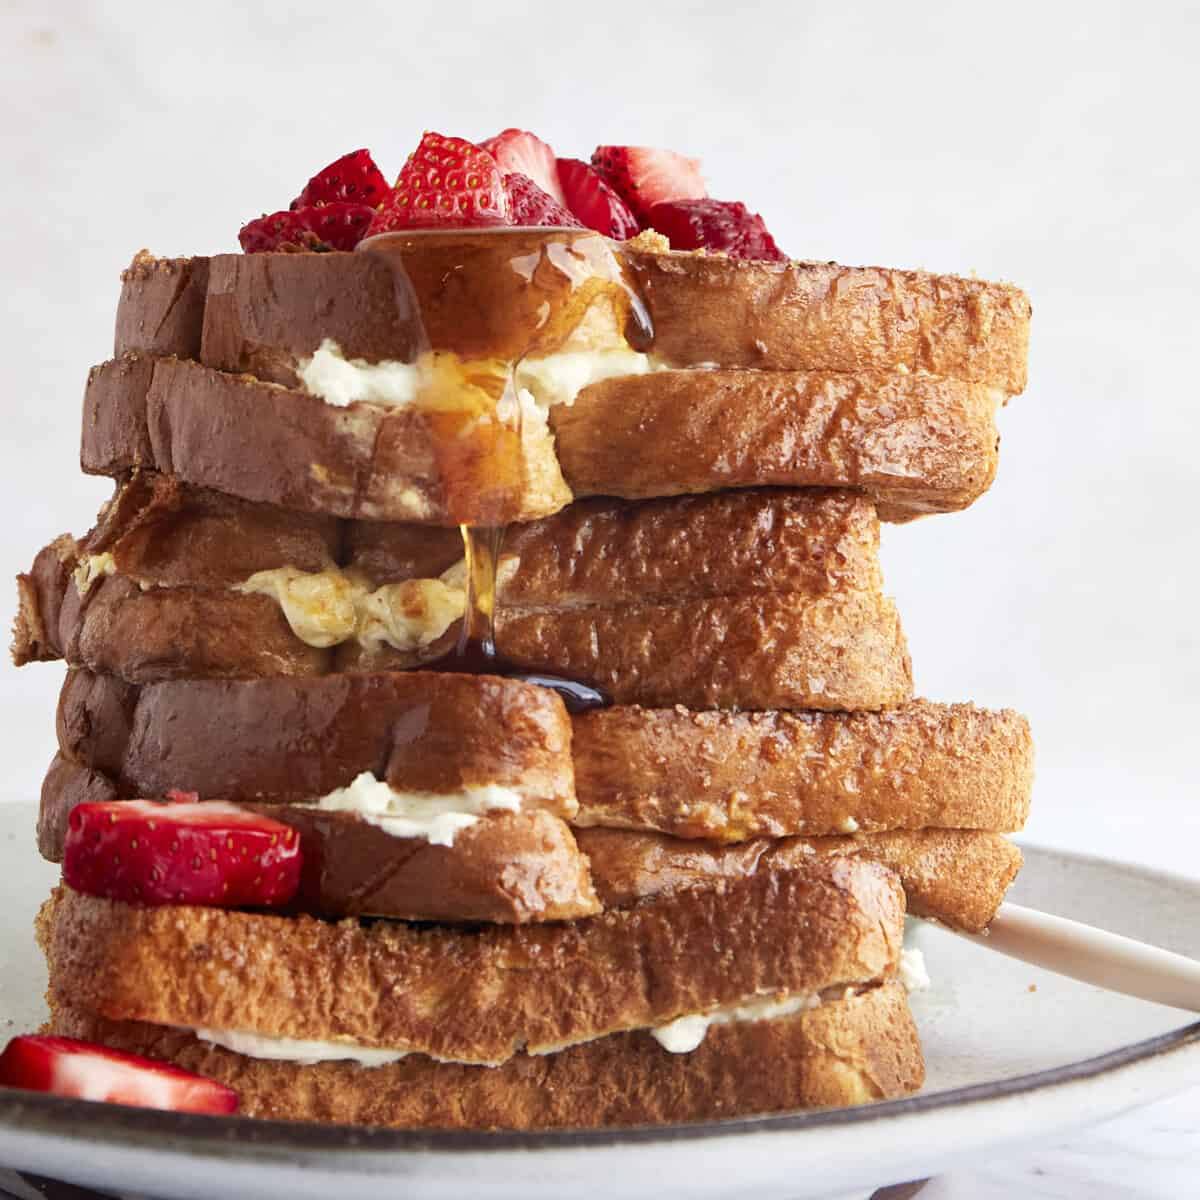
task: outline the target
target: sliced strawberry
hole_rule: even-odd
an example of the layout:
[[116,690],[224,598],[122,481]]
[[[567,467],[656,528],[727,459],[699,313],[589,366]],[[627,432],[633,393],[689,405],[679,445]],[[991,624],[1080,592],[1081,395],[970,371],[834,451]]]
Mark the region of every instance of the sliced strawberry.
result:
[[426,131],[420,144],[407,161],[397,178],[395,187],[375,216],[368,231],[369,235],[400,229],[496,226],[510,224],[510,206],[501,171],[490,154],[465,140]]
[[673,249],[680,250],[704,249],[715,252],[722,252],[734,258],[773,261],[786,261],[787,257],[779,248],[759,215],[749,212],[744,204],[703,199],[658,204],[651,209],[649,216],[650,227],[667,236]]
[[367,205],[345,202],[333,202],[324,205],[278,212],[247,223],[239,233],[239,240],[246,253],[295,250],[352,250],[363,237],[376,211]]
[[576,159],[558,159],[557,164],[559,177],[569,210],[586,226],[616,240],[625,240],[639,233],[639,224],[627,205],[590,165]]
[[583,223],[531,179],[518,173],[505,176],[505,185],[510,199],[512,224],[518,226],[548,226],[584,228]]
[[368,205],[373,208],[378,207],[390,191],[386,179],[373,160],[368,150],[361,149],[342,156],[313,176],[299,195],[289,206],[293,210],[309,207],[316,207],[342,202]]
[[365,235],[375,215],[375,209],[365,204],[346,202],[335,202],[316,207],[305,208],[297,210],[315,236],[330,249],[346,251],[352,250]]
[[292,900],[299,885],[301,862],[299,836],[293,828],[224,801],[170,803],[146,800],[81,803],[71,811],[64,852],[63,879],[79,892],[137,904],[156,905],[175,903],[236,907],[278,907]]
[[532,133],[510,127],[499,134],[480,143],[480,148],[492,155],[504,175],[519,174],[526,176],[563,206],[566,201],[558,179],[555,154],[550,146]]
[[658,203],[706,197],[707,192],[700,170],[700,162],[671,151],[647,147],[599,146],[592,155],[591,163],[626,202],[644,227],[651,207]]
[[55,1036],[30,1035],[13,1037],[0,1055],[0,1084],[68,1097],[142,1107],[208,1114],[230,1114],[238,1109],[238,1094],[220,1083],[160,1061],[114,1050],[98,1044]]
[[244,225],[239,232],[239,241],[244,252],[249,253],[295,250],[320,250],[328,248],[311,229],[301,213],[285,210],[253,220]]

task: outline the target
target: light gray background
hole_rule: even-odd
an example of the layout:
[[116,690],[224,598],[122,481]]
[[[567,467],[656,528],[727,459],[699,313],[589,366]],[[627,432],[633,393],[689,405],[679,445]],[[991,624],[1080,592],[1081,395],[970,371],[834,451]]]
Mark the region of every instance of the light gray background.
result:
[[[1030,837],[1194,873],[1200,820],[1195,761],[1200,680],[1194,520],[1200,421],[1196,377],[1200,178],[1195,155],[1200,19],[1188,4],[583,4],[329,4],[318,5],[5,3],[0,9],[3,296],[4,421],[0,576],[10,577],[58,532],[84,532],[109,487],[77,474],[78,412],[86,368],[109,354],[119,271],[139,247],[170,255],[232,250],[242,221],[286,204],[312,171],[342,152],[366,144],[391,176],[425,129],[482,138],[511,123],[536,130],[562,153],[586,157],[597,141],[664,145],[702,157],[712,193],[759,209],[792,256],[964,272],[1019,282],[1034,302],[1029,389],[1003,412],[1001,475],[989,494],[966,513],[884,530],[885,570],[907,628],[920,693],[1017,707],[1031,716],[1039,747],[1039,780]],[[0,671],[0,800],[34,796],[52,752],[56,667]]]

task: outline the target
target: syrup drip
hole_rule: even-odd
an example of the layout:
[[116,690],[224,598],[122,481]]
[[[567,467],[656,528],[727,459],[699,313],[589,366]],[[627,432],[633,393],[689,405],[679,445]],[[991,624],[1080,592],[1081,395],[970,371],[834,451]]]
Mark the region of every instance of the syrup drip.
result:
[[496,583],[500,552],[506,526],[476,527],[460,526],[467,565],[466,607],[457,645],[448,655],[423,667],[428,670],[497,675],[516,679],[555,691],[563,701],[568,711],[574,714],[612,705],[611,699],[603,689],[567,677],[530,670],[508,661],[497,652],[495,632]]
[[[412,353],[451,351],[478,369],[503,364],[505,398],[515,397],[516,372],[523,358],[557,352],[596,314],[607,317],[632,349],[648,353],[654,342],[653,320],[618,246],[588,229],[523,229],[419,231],[379,235],[361,242],[357,249],[386,263],[395,284],[398,312],[420,317],[421,343]],[[490,674],[518,679],[555,690],[573,714],[612,704],[604,690],[575,680],[518,666],[497,654],[495,621],[497,568],[505,526],[485,522],[508,519],[513,490],[521,485],[511,457],[501,455],[489,491],[477,498],[480,526],[461,526],[467,565],[466,612],[456,648],[425,669]],[[480,426],[476,415],[449,404],[437,418],[446,422],[447,436],[465,437]],[[516,403],[518,444],[523,435],[523,407]]]

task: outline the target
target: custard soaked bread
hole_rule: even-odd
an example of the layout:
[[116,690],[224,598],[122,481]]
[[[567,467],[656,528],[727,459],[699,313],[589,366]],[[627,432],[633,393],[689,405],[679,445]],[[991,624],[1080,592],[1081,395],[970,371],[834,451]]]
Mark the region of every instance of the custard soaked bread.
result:
[[[361,775],[373,771],[399,796],[438,794],[458,803],[465,777],[485,788],[495,746],[483,744],[452,779],[438,767],[447,747],[472,737],[473,708],[442,707],[431,720],[423,710],[421,676],[356,676],[345,680],[167,683],[137,687],[75,671],[64,688],[59,715],[60,753],[44,782],[39,840],[44,856],[59,859],[72,810],[77,804],[183,791],[248,805],[300,830],[307,855],[300,907],[329,915],[357,913],[436,920],[543,921],[624,905],[666,891],[702,887],[812,855],[853,855],[886,863],[897,871],[914,910],[969,930],[986,926],[1016,873],[1021,856],[999,833],[1021,828],[1028,808],[1031,760],[1027,726],[1016,714],[920,703],[882,715],[715,714],[695,722],[687,712],[614,709],[576,716],[570,754],[578,791],[546,811],[484,811],[448,845],[430,845],[418,830],[389,827],[389,809],[346,811],[339,797],[387,791]],[[524,751],[525,767],[512,766],[502,782],[519,793],[523,778],[545,774],[545,751]],[[653,773],[668,755],[689,767]],[[559,817],[577,826],[574,838]]]
[[[911,694],[911,667],[893,604],[882,594],[877,519],[869,500],[849,492],[771,489],[636,503],[597,500],[578,503],[547,519],[513,527],[503,544],[498,577],[498,651],[516,666],[553,671],[603,687],[620,703],[867,709],[905,701]],[[456,532],[428,526],[337,520],[232,498],[161,476],[138,474],[119,489],[95,529],[79,543],[66,536],[45,549],[20,584],[21,603],[13,652],[18,662],[55,658],[138,682],[172,678],[301,675],[405,669],[435,661],[455,646],[466,598],[462,543]]]
[[[842,860],[801,866],[553,928],[460,933],[379,923],[370,928],[200,908],[141,909],[59,889],[38,916],[38,933],[50,967],[51,1031],[153,1054],[234,1082],[250,1115],[360,1121],[401,1126],[539,1128],[686,1119],[809,1105],[853,1103],[905,1094],[921,1084],[923,1065],[914,1027],[897,980],[904,900],[884,867]],[[789,1065],[767,1084],[752,1082],[751,1057],[760,1050]]]
[[84,407],[84,470],[112,475],[143,466],[250,499],[338,515],[451,524],[525,520],[555,511],[575,495],[656,496],[758,485],[841,486],[866,490],[892,519],[966,506],[991,484],[996,462],[995,408],[1023,388],[1029,302],[1012,286],[918,273],[800,263],[750,263],[613,245],[589,233],[516,231],[497,237],[425,234],[377,239],[357,254],[219,256],[209,261],[136,259],[126,277],[118,319],[117,358],[93,371]]
[[55,755],[42,787],[37,843],[63,876],[36,923],[49,969],[50,1023],[0,1054],[0,1083],[187,1110],[414,1128],[541,1130],[701,1120],[902,1097],[922,1084],[923,1059],[905,993],[924,973],[901,949],[905,910],[974,934],[988,929],[1022,861],[1006,835],[1025,823],[1033,771],[1028,726],[1016,713],[913,700],[910,658],[878,562],[879,522],[965,508],[989,486],[997,466],[996,410],[1024,387],[1030,304],[1018,288],[952,276],[787,260],[757,213],[708,196],[695,159],[647,147],[599,146],[590,163],[560,158],[534,134],[511,128],[480,145],[428,132],[391,185],[364,149],[330,163],[287,205],[241,227],[242,255],[160,260],[142,251],[123,277],[113,360],[92,369],[84,397],[81,463],[117,485],[90,534],[53,541],[19,580],[14,660],[65,660]]
[[47,1030],[171,1062],[235,1088],[242,1113],[253,1117],[410,1128],[523,1130],[572,1129],[703,1121],[802,1108],[841,1107],[900,1097],[919,1089],[925,1073],[916,1029],[902,987],[891,983],[783,1016],[714,1025],[697,1048],[686,1054],[670,1053],[646,1031],[616,1034],[547,1055],[519,1055],[494,1068],[437,1062],[417,1054],[370,1070],[346,1061],[301,1062],[251,1058],[162,1025],[110,1020],[65,1004],[56,1004]]

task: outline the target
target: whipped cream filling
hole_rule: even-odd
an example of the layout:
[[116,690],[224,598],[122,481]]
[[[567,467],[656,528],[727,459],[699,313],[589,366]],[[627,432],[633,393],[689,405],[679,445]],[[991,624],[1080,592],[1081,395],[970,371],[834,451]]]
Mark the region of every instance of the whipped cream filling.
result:
[[709,1028],[714,1025],[745,1023],[776,1019],[818,1007],[822,1000],[817,994],[799,994],[785,997],[774,996],[750,1000],[708,1012],[683,1015],[665,1024],[650,1029],[651,1036],[666,1050],[672,1053],[690,1053],[702,1044]]
[[362,772],[346,787],[337,789],[313,803],[303,806],[333,812],[351,812],[392,836],[425,840],[434,845],[452,846],[458,834],[473,825],[485,814],[499,811],[516,812],[522,809],[523,798],[515,789],[493,784],[466,787],[455,793],[438,793],[396,790],[369,772]]
[[[473,392],[472,375],[504,372],[504,363],[462,363],[449,353],[429,354],[414,362],[384,360],[376,363],[345,358],[338,343],[326,338],[312,356],[300,359],[295,370],[306,391],[332,405],[343,407],[355,403],[369,403],[386,408],[421,407],[454,408],[453,395],[456,387]],[[669,368],[648,355],[623,345],[597,349],[571,349],[536,358],[525,358],[515,365],[513,382],[522,406],[496,404],[499,418],[513,424],[519,412],[533,417],[533,406],[543,415],[556,404],[572,405],[583,388],[606,379],[648,373]]]
[[311,1065],[324,1061],[350,1061],[367,1068],[384,1066],[406,1057],[409,1052],[362,1046],[355,1043],[268,1037],[246,1032],[202,1027],[191,1030],[196,1038],[246,1056],[261,1059],[292,1062],[302,1065]]
[[932,985],[923,953],[920,949],[905,947],[901,952],[899,968],[899,979],[906,991],[910,993],[927,989]]

